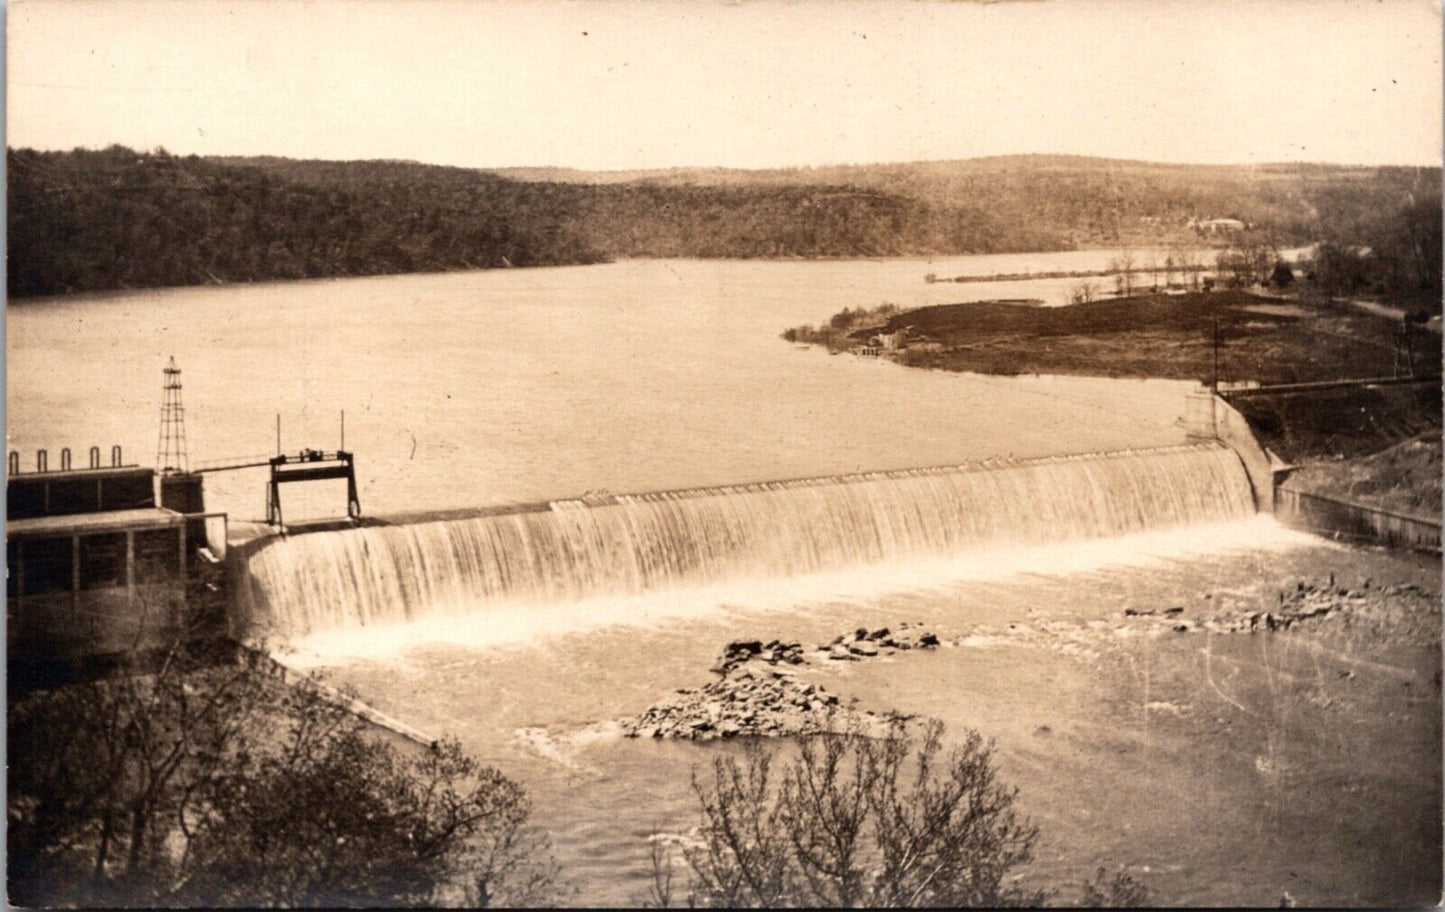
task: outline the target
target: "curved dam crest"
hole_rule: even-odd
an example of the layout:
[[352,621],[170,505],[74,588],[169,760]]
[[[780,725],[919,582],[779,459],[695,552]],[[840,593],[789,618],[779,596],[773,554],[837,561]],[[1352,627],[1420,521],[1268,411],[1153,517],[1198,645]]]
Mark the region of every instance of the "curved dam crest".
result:
[[1238,455],[1224,445],[1203,444],[633,495],[553,502],[546,510],[301,535],[270,541],[248,556],[240,582],[240,605],[250,627],[284,639],[349,628],[399,624],[438,616],[472,614],[506,604],[548,605],[747,579],[780,578],[922,557],[942,557],[988,547],[1010,547],[1099,538],[1248,516],[1256,510],[1250,482]]

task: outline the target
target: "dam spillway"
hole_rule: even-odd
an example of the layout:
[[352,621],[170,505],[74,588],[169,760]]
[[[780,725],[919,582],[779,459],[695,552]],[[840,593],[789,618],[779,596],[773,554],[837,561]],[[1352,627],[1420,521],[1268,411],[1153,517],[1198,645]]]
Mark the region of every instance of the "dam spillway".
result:
[[545,605],[758,578],[781,578],[923,557],[943,557],[978,549],[1066,542],[1243,517],[1255,511],[1253,492],[1240,458],[1226,446],[1205,444],[871,473],[551,502],[546,509],[274,538],[247,555],[236,595],[247,626],[284,639],[332,630],[403,623],[439,615],[477,613],[499,604]]

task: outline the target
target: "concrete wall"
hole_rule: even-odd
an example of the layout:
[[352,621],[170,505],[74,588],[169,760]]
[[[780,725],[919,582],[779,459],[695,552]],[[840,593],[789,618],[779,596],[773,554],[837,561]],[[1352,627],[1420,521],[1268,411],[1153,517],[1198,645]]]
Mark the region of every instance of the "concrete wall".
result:
[[1207,389],[1189,394],[1186,401],[1185,418],[1186,432],[1191,437],[1199,439],[1217,439],[1229,446],[1241,459],[1251,484],[1257,511],[1267,513],[1275,508],[1273,469],[1270,459],[1256,438],[1245,418],[1224,400]]
[[1275,507],[1278,518],[1287,525],[1353,542],[1373,542],[1386,545],[1441,553],[1441,522],[1401,514],[1335,499],[1328,496],[1294,489],[1286,482],[1275,489]]
[[101,653],[116,653],[168,645],[182,629],[185,588],[181,580],[137,584],[131,589],[117,587],[26,596],[7,600],[7,650],[12,659],[21,658],[38,661]]

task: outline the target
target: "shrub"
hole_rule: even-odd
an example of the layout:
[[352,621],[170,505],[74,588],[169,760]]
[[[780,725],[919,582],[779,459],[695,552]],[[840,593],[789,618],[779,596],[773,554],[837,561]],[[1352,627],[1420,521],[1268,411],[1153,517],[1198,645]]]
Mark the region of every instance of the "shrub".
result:
[[[854,730],[803,737],[796,758],[778,774],[776,757],[755,742],[748,743],[741,756],[715,759],[709,778],[693,777],[701,814],[701,842],[683,852],[690,875],[688,904],[709,907],[833,906],[850,907],[1028,906],[1043,903],[1045,893],[1025,891],[1012,881],[1015,870],[1031,861],[1037,830],[1013,810],[1016,792],[997,781],[992,746],[973,730],[952,750],[944,751],[942,723],[932,722],[916,742],[898,722],[876,739]],[[664,906],[671,900],[670,857],[654,848],[654,903]]]
[[1125,871],[1119,870],[1111,878],[1104,867],[1099,867],[1094,878],[1085,882],[1082,894],[1081,905],[1088,908],[1136,908],[1148,906],[1150,901],[1148,890]]
[[824,345],[831,350],[843,350],[849,348],[860,331],[884,327],[893,317],[903,312],[896,304],[886,302],[870,310],[861,306],[855,309],[846,308],[834,314],[827,323],[816,328],[809,324],[786,329],[780,334],[785,341]]
[[1277,288],[1283,288],[1288,286],[1293,283],[1294,279],[1293,271],[1289,263],[1282,260],[1276,262],[1271,274],[1271,281]]
[[521,903],[546,899],[556,876],[541,836],[528,829],[529,803],[521,787],[465,755],[455,741],[412,751],[394,748],[313,689],[289,689],[250,665],[202,667],[178,651],[156,664],[98,681],[12,699],[9,711],[9,887],[11,900],[22,905],[236,905],[279,906]]

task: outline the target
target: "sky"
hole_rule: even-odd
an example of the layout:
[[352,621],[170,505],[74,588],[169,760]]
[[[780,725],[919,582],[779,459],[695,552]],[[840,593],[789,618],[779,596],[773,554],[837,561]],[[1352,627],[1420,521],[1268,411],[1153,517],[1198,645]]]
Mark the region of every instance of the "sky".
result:
[[52,149],[122,145],[185,154],[275,155],[335,159],[391,158],[474,167],[543,166],[613,169],[691,166],[766,167],[945,159],[1016,153],[1057,153],[1196,163],[1316,162],[1441,164],[1441,14],[1434,0],[1194,0],[1054,0],[995,3],[562,0],[551,2],[399,0],[15,0],[7,13],[7,146]]

